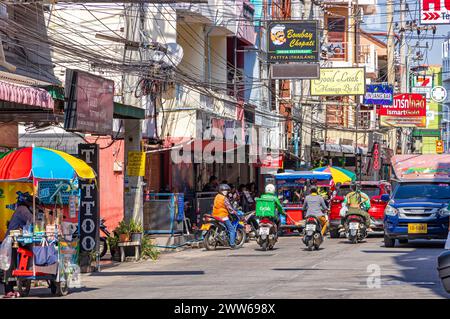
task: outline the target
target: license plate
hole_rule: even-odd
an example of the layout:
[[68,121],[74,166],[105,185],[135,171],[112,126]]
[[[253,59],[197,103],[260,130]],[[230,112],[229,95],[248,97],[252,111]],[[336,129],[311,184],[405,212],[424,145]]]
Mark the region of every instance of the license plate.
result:
[[212,224],[204,224],[201,226],[201,230],[209,231],[208,230],[210,229],[211,225]]
[[270,229],[268,228],[261,228],[259,229],[260,235],[269,235],[270,231]]
[[315,231],[316,229],[316,225],[312,224],[307,224],[306,227],[306,231]]
[[408,224],[408,233],[415,234],[426,234],[427,232],[427,224]]
[[353,230],[358,229],[359,229],[359,223],[350,223],[349,225],[349,229]]

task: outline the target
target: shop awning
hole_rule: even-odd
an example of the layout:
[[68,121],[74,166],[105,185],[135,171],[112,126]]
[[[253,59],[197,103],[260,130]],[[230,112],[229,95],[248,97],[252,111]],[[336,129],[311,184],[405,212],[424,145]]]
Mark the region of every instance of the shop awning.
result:
[[145,109],[133,106],[115,102],[114,105],[114,110],[113,117],[117,119],[136,119],[141,120],[145,119]]
[[25,109],[29,107],[38,109],[53,110],[54,108],[54,100],[50,94],[46,90],[39,88],[29,86],[13,84],[5,81],[0,81],[0,101],[3,103],[0,103],[0,109]]
[[[333,144],[327,143],[326,146],[326,150],[325,148],[325,144],[323,143],[318,143],[320,144],[320,148],[322,151],[338,153],[351,154],[355,154],[355,147],[348,145]],[[367,154],[369,149],[361,147],[358,147],[358,154],[368,155]]]

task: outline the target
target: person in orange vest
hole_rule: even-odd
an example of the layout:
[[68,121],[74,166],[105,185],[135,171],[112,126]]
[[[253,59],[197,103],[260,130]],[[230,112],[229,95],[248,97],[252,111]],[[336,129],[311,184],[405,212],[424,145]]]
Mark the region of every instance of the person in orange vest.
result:
[[231,189],[229,185],[225,184],[220,184],[218,191],[219,191],[214,200],[213,210],[212,214],[213,216],[222,220],[227,228],[229,235],[230,242],[230,246],[233,250],[235,248],[235,244],[236,232],[230,220],[230,214],[235,214],[237,213],[232,206],[228,198],[228,194]]

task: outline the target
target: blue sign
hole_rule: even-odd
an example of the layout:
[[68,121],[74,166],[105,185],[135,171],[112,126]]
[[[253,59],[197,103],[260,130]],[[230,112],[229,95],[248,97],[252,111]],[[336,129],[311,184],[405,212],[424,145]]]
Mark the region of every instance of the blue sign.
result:
[[369,105],[393,105],[394,89],[393,85],[385,84],[371,84],[366,86],[366,93],[364,97],[364,104]]

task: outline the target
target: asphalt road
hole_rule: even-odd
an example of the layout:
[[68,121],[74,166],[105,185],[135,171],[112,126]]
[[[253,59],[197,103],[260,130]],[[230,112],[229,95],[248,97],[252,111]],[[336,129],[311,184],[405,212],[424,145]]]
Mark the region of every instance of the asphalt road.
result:
[[[382,237],[370,237],[363,243],[352,245],[345,239],[326,239],[319,251],[310,252],[305,250],[299,237],[282,237],[273,251],[263,252],[253,241],[238,250],[221,249],[211,252],[200,249],[190,249],[174,253],[164,254],[159,261],[129,262],[89,275],[83,275],[83,284],[85,288],[75,289],[66,298],[215,298],[219,299],[240,298],[256,299],[261,298],[442,298],[450,297],[442,288],[437,274],[436,265],[437,256],[443,251],[444,241],[415,241],[405,245],[399,245],[394,248],[384,248]],[[38,298],[49,297],[48,289],[34,288],[30,295]]]

